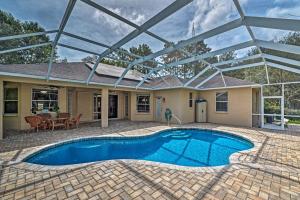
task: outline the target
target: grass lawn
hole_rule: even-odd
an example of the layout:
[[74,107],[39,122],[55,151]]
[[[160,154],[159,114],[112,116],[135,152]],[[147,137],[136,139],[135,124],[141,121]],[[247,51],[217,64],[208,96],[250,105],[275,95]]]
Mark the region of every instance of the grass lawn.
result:
[[300,118],[296,119],[295,118],[293,119],[289,119],[288,124],[296,124],[300,125]]

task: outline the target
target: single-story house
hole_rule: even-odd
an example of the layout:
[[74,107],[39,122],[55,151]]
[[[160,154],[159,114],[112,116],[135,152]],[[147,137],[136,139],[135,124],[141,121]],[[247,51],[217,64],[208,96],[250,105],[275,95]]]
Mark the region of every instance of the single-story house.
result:
[[[183,123],[195,122],[195,100],[202,99],[207,100],[207,122],[251,127],[257,124],[257,120],[253,120],[252,113],[258,113],[259,105],[259,87],[251,82],[230,77],[223,76],[227,86],[225,89],[223,79],[218,75],[208,81],[197,89],[191,88],[201,82],[201,78],[193,80],[187,88],[183,86],[188,80],[181,79],[171,75],[157,78],[148,79],[140,87],[135,88],[143,78],[143,74],[131,69],[117,87],[113,86],[125,69],[100,63],[89,85],[85,81],[91,72],[92,64],[77,62],[75,63],[53,63],[49,82],[45,76],[48,70],[48,64],[22,64],[0,65],[0,96],[2,105],[0,107],[2,113],[0,123],[3,127],[4,131],[10,129],[22,130],[30,128],[23,118],[41,112],[53,112],[58,106],[60,112],[67,112],[74,116],[81,113],[83,122],[99,121],[103,127],[109,126],[107,121],[117,119],[126,119],[134,121],[165,121],[164,115],[166,108],[171,109],[172,113]],[[3,132],[0,137],[3,138]],[[175,118],[171,119],[176,122]]]

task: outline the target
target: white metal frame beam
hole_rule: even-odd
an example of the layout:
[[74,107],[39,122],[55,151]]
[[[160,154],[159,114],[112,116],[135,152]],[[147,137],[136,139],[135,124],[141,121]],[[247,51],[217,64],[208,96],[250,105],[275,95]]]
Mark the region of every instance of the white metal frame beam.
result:
[[[65,35],[82,41],[92,44],[102,47],[106,48],[110,48],[110,46],[102,43],[91,40],[87,38],[82,37],[68,32],[63,32],[63,35]],[[142,56],[137,55],[122,49],[117,49],[114,51],[118,52],[137,58],[141,58]],[[159,61],[151,60],[149,61],[159,64],[163,65],[162,64],[164,63],[157,62]],[[100,53],[95,54],[98,55],[100,55]]]
[[198,89],[200,87],[210,80],[214,77],[220,73],[220,71],[218,71],[214,73],[207,78],[195,87],[196,88]]
[[300,69],[296,69],[291,67],[289,67],[279,64],[268,61],[267,60],[267,65],[269,65],[269,66],[283,70],[284,70],[295,73],[300,74]]
[[[248,23],[247,25],[247,20],[245,20],[245,15],[243,10],[239,2],[239,0],[233,0],[234,4],[237,9],[239,14],[243,21],[250,36],[252,40],[253,40],[256,45],[255,45],[257,48],[260,54],[262,54],[262,49],[261,51],[260,45],[259,47],[256,43],[256,39],[254,34],[252,30],[249,25]],[[266,75],[267,79],[267,83],[271,83],[269,81],[268,68],[267,70],[266,60],[262,57],[265,67]]]
[[210,69],[211,69],[211,66],[207,66],[206,68],[202,70],[196,75],[183,85],[186,87],[189,85],[199,77],[204,74],[204,73]]
[[49,62],[48,71],[46,76],[46,80],[48,81],[50,76],[55,52],[56,46],[61,36],[69,18],[76,3],[76,0],[69,0],[67,7],[61,22],[59,28],[59,29],[54,40],[52,44],[52,49],[50,58]]
[[[99,56],[100,54],[96,52],[87,50],[80,48],[65,44],[59,43],[56,45],[59,46],[66,48],[72,49],[78,51],[83,52],[94,55]],[[108,55],[109,56],[104,57],[112,60],[116,60],[121,61],[127,64],[131,63],[130,61],[122,60],[123,59],[118,59]],[[140,64],[138,65],[144,68],[152,70],[153,68]]]
[[284,63],[297,66],[300,67],[300,61],[295,60],[281,57],[268,54],[262,54],[262,58],[263,56],[266,60],[267,59],[280,62],[283,63]]
[[53,44],[51,42],[47,42],[45,43],[44,43],[32,45],[21,47],[16,48],[12,49],[9,49],[0,51],[0,54],[10,53],[13,52],[23,50],[34,48],[45,46]]
[[278,51],[281,51],[294,54],[300,54],[300,46],[284,44],[280,43],[270,42],[271,41],[256,40],[256,43],[261,47]]
[[[231,30],[239,27],[244,24],[242,24],[242,19],[239,19],[235,20],[220,26],[211,30],[198,35],[189,39],[179,42],[179,43],[172,46],[156,52],[147,56],[137,59],[136,60],[132,62],[132,66],[136,64],[151,60],[155,58],[164,54],[166,54],[184,47],[190,44],[201,41],[203,40],[214,36]],[[131,65],[127,67],[127,68],[122,75],[115,84],[116,87],[118,84],[124,77],[131,67]]]
[[[281,26],[282,29],[287,30],[299,30],[299,20],[295,20],[285,19],[284,20],[276,18],[262,18],[256,19],[260,22],[259,23],[255,23],[255,19],[252,17],[245,16],[239,3],[238,0],[233,0],[235,5],[236,6],[241,17],[241,19],[235,21],[235,23],[240,22],[238,23],[242,23],[236,27],[234,28],[236,28],[242,25],[245,25],[255,45],[259,50],[260,54],[262,54],[261,48],[258,44],[253,32],[250,27],[251,26],[263,27],[268,28],[272,28],[279,27],[281,22],[282,23],[284,22],[290,24],[288,25]],[[269,80],[268,71],[265,59],[262,57],[264,64],[266,72],[266,76],[269,84]],[[126,69],[122,75],[116,83],[115,86],[117,86],[117,85],[129,70],[130,69]],[[175,49],[173,50],[177,50],[180,46],[174,45]],[[268,23],[266,22],[270,22],[270,25],[264,25],[264,23]],[[146,57],[145,55],[144,60],[147,59],[147,55]],[[184,42],[180,44],[183,44],[187,41],[182,41]],[[220,27],[215,28],[219,30]],[[233,25],[234,23],[230,24]],[[225,32],[224,30],[222,33]],[[225,81],[224,84],[226,84]],[[228,25],[227,23],[226,26]],[[206,32],[207,33],[210,31]],[[158,56],[160,55],[155,55]]]
[[244,20],[246,21],[244,22],[250,26],[265,28],[276,29],[285,30],[296,31],[300,31],[300,20],[290,19],[272,18],[263,17],[259,17],[245,16]]
[[[98,4],[90,0],[80,0],[83,2],[99,10],[100,11],[104,12],[104,13],[113,17],[128,25],[133,27],[137,29],[137,30],[141,29],[141,27],[134,23],[113,12]],[[145,33],[154,38],[155,38],[160,41],[165,43],[169,43],[170,42],[157,35],[147,30]]]
[[[124,37],[119,41],[113,45],[108,49],[102,53],[101,54],[98,58],[86,81],[87,85],[90,82],[99,63],[100,63],[101,59],[122,46],[133,39],[149,29],[158,23],[174,13],[178,10],[185,6],[193,0],[177,0],[171,4],[156,15],[150,19],[140,26],[140,28],[133,31]],[[128,68],[130,69],[133,65],[129,64]]]
[[8,36],[0,37],[0,41],[3,41],[17,39],[21,39],[23,38],[36,36],[45,35],[58,32],[58,30],[49,30],[51,31],[36,32],[32,33],[28,33],[16,35],[12,35]]
[[232,64],[239,64],[237,63],[242,62],[248,60],[260,58],[263,56],[260,54],[255,54],[257,55],[247,56],[240,58],[229,60],[216,63],[211,64],[214,66],[220,66],[228,64],[234,65]]
[[256,62],[258,63],[254,63],[242,65],[232,67],[223,69],[221,69],[223,73],[224,72],[225,72],[237,70],[247,68],[262,66],[264,66],[265,63],[263,62]]
[[254,46],[254,42],[252,41],[248,41],[246,42],[245,42],[230,46],[225,48],[202,54],[196,55],[192,57],[180,60],[172,63],[166,64],[166,66],[164,67],[159,67],[155,68],[156,71],[176,66],[181,65],[192,62],[202,59],[208,58],[225,53],[237,50],[242,49],[249,47]]

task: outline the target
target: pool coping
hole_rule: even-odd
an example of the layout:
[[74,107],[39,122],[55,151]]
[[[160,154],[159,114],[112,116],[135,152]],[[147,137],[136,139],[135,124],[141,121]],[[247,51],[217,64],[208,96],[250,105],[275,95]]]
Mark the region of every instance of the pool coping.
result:
[[[105,135],[93,135],[71,139],[57,142],[41,146],[35,147],[27,152],[21,155],[14,161],[9,161],[7,165],[22,163],[22,166],[29,170],[38,171],[61,170],[73,170],[79,168],[85,167],[96,164],[112,163],[121,162],[130,164],[134,164],[147,165],[158,167],[162,167],[175,170],[190,171],[210,173],[219,172],[228,166],[231,166],[243,162],[240,158],[246,155],[246,157],[250,154],[255,153],[259,150],[262,144],[253,136],[249,135],[230,130],[219,130],[215,128],[200,128],[190,127],[169,127],[153,132],[134,135],[107,134]],[[229,160],[229,164],[225,165],[204,167],[195,167],[183,166],[171,164],[152,161],[129,159],[119,159],[99,161],[85,163],[51,166],[53,165],[44,165],[36,164],[25,162],[23,160],[40,152],[50,147],[54,148],[56,146],[77,141],[92,139],[104,139],[102,138],[108,139],[125,138],[129,139],[134,138],[138,138],[150,136],[153,136],[167,130],[176,130],[176,129],[180,130],[185,129],[189,129],[213,131],[223,133],[241,138],[251,142],[254,146],[252,148],[234,153],[230,155]],[[231,169],[242,168],[238,165]]]

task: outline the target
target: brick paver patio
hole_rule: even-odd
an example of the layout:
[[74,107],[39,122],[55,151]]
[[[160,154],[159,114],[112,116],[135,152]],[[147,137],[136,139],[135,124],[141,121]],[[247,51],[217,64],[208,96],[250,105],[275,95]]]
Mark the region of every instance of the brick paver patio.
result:
[[207,128],[226,131],[239,134],[252,139],[256,143],[258,148],[254,151],[243,153],[236,158],[237,162],[232,163],[217,170],[191,170],[177,169],[172,167],[139,161],[106,161],[73,168],[49,169],[38,167],[33,167],[26,163],[16,162],[23,156],[37,147],[56,142],[86,136],[116,134],[121,136],[150,134],[156,131],[168,128],[165,124],[122,121],[112,121],[109,128],[99,128],[97,123],[85,125],[76,130],[34,133],[9,133],[5,140],[0,141],[0,156],[1,160],[0,177],[0,199],[271,199],[300,199],[300,133],[277,132],[259,129],[252,129],[211,124],[189,124],[182,127],[192,127]]

